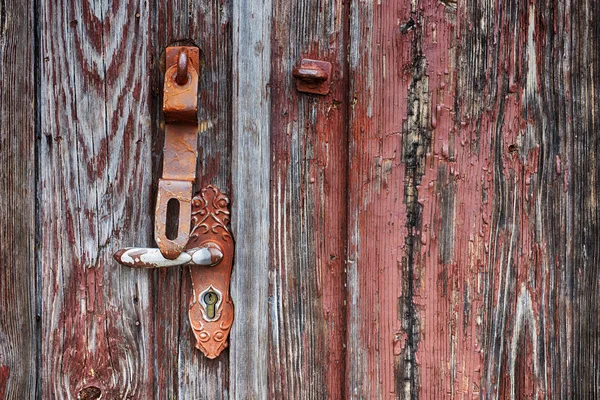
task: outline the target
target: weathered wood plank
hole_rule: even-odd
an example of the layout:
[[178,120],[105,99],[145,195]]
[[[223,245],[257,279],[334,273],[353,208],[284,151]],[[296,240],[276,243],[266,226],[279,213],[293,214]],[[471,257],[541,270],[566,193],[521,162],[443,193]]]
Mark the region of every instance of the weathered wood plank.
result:
[[589,316],[598,313],[598,278],[597,214],[598,165],[592,155],[598,148],[597,140],[591,141],[598,123],[596,90],[598,79],[588,67],[598,61],[598,52],[590,26],[597,25],[597,11],[587,2],[493,2],[448,4],[440,8],[435,1],[423,1],[418,13],[422,55],[427,61],[427,73],[436,111],[431,146],[418,192],[423,205],[414,287],[419,320],[419,395],[426,398],[481,396],[488,398],[585,398],[598,396],[598,372],[589,367],[598,357],[598,324],[589,324]]
[[[600,313],[600,226],[599,198],[600,184],[600,142],[598,135],[600,128],[600,37],[600,3],[592,0],[571,3],[552,2],[557,14],[552,16],[542,3],[536,6],[533,20],[537,22],[534,36],[537,40],[536,51],[545,53],[543,66],[539,66],[539,82],[544,85],[537,90],[544,106],[544,121],[552,126],[552,135],[546,132],[546,125],[538,123],[538,132],[544,145],[554,149],[547,155],[542,147],[541,153],[545,160],[544,179],[551,188],[542,199],[541,207],[545,212],[540,216],[548,233],[548,274],[547,281],[550,285],[544,332],[549,341],[543,353],[553,361],[541,370],[551,384],[547,391],[557,396],[579,398],[600,398],[600,325],[597,317]],[[557,35],[550,22],[562,27]],[[561,323],[557,324],[552,318],[559,314]],[[554,199],[561,193],[560,202]]]
[[232,123],[232,180],[233,184],[232,225],[236,246],[236,251],[232,282],[232,295],[235,305],[235,320],[231,333],[230,366],[230,397],[242,399],[267,399],[267,365],[266,360],[268,348],[268,301],[270,229],[269,209],[270,169],[270,108],[271,104],[269,84],[270,80],[271,52],[270,34],[272,5],[270,1],[239,0],[233,3]]
[[[45,396],[60,398],[152,398],[456,398],[592,398],[600,396],[598,302],[598,139],[598,5],[591,0],[538,2],[463,2],[424,0],[413,2],[351,2],[350,35],[344,33],[347,14],[340,2],[271,2],[173,2],[65,2],[42,4],[40,181],[42,332],[41,381]],[[123,269],[110,260],[111,252],[125,245],[152,245],[153,182],[160,172],[161,130],[160,124],[161,50],[175,40],[199,44],[205,64],[200,91],[201,130],[198,186],[214,183],[233,196],[233,228],[238,242],[232,292],[237,307],[230,354],[209,362],[194,350],[186,313],[190,289],[187,271],[152,272]],[[8,18],[0,18],[1,86],[0,151],[0,253],[13,263],[0,269],[0,297],[10,299],[10,309],[0,308],[0,397],[34,397],[35,391],[34,291],[33,204],[19,200],[34,196],[32,82],[5,67],[16,59],[15,37],[30,28],[10,10],[32,17],[28,6],[5,3]],[[295,93],[289,70],[304,55],[334,62],[333,93],[321,99]],[[348,242],[348,312],[343,316],[344,242]],[[349,72],[345,72],[345,42],[350,39]],[[349,149],[343,133],[349,123]],[[347,332],[347,355],[341,340]],[[343,189],[348,182],[348,205]]]
[[[599,173],[596,159],[598,116],[597,86],[600,80],[595,70],[599,54],[595,32],[598,5],[587,2],[499,2],[461,3],[423,0],[415,3],[410,13],[390,12],[382,17],[378,5],[358,3],[352,12],[351,43],[372,43],[351,49],[351,71],[364,71],[366,87],[359,92],[370,94],[369,75],[375,87],[390,76],[411,75],[405,84],[396,84],[392,89],[405,94],[409,102],[396,108],[405,118],[402,135],[407,233],[405,274],[381,287],[377,280],[391,262],[373,257],[371,269],[360,270],[365,252],[385,251],[385,241],[371,242],[381,227],[364,225],[369,235],[363,240],[359,215],[352,224],[352,210],[359,209],[375,220],[378,213],[356,206],[361,200],[350,196],[349,303],[349,395],[357,397],[450,398],[597,398],[599,374],[593,366],[600,354],[597,339],[600,328],[596,321],[599,261],[597,195]],[[379,116],[375,101],[369,110],[358,97],[352,115],[350,181],[363,183],[361,197],[372,199],[369,189],[375,180],[362,179],[359,156],[370,150],[364,146],[354,157],[352,141],[365,140],[355,134],[363,106],[374,116]],[[397,39],[398,31],[411,39],[396,46],[407,51],[392,68],[387,68],[387,45]],[[399,348],[391,349],[387,321],[395,324],[397,314],[406,333]],[[383,290],[393,290],[402,311],[374,302]],[[401,180],[395,179],[386,194],[399,190]],[[352,361],[367,360],[364,371],[352,365]],[[388,212],[390,224],[402,218]],[[368,272],[379,274],[375,278],[360,280]],[[362,309],[357,300],[367,299],[369,307]],[[374,337],[361,337],[360,327]],[[372,75],[373,66],[386,65]],[[377,119],[387,121],[390,111]],[[396,380],[395,393],[390,380]],[[402,353],[400,360],[390,357]]]
[[[346,113],[348,107],[346,59],[346,32],[348,9],[341,1],[326,3],[319,1],[292,2],[281,0],[273,3],[271,91],[272,95],[271,122],[272,169],[271,182],[271,257],[269,279],[269,398],[304,399],[344,399],[345,335],[345,277],[347,152]],[[304,58],[330,61],[333,66],[333,78],[329,95],[317,96],[297,92],[291,71]]]
[[42,301],[42,380],[44,396],[55,398],[152,398],[154,390],[154,331],[152,311],[155,300],[152,296],[150,276],[146,272],[119,266],[112,259],[112,253],[125,245],[151,246],[151,143],[149,103],[149,30],[151,15],[147,2],[134,0],[121,2],[62,1],[41,3],[41,122],[42,136],[40,148],[41,231]]
[[[427,111],[427,104],[421,104],[414,96],[409,99],[409,91],[427,84],[413,77],[413,72],[421,67],[419,60],[412,57],[411,40],[414,34],[410,22],[411,2],[384,1],[376,4],[372,2],[353,2],[350,14],[350,95],[352,99],[350,112],[348,230],[348,284],[347,398],[356,399],[388,398],[412,391],[415,383],[414,370],[414,307],[410,282],[412,271],[411,249],[413,245],[415,212],[414,179],[423,142],[414,121]],[[401,31],[400,24],[407,24]]]
[[35,137],[36,101],[34,69],[37,65],[34,50],[35,31],[33,3],[6,0],[1,3],[0,24],[0,260],[0,350],[0,399],[34,399],[37,394],[38,361],[37,354],[39,350],[38,324],[36,317],[36,262],[35,251],[36,213],[35,208],[37,194],[35,190],[36,178]]
[[[160,55],[168,45],[176,43],[196,44],[200,49],[203,67],[199,85],[199,119],[201,123],[198,139],[199,152],[196,191],[209,184],[214,184],[227,194],[232,194],[231,175],[231,39],[232,35],[230,21],[232,11],[230,1],[197,1],[169,0],[159,2],[154,6],[157,20],[155,30],[156,39],[153,52],[156,56],[153,73],[153,86],[162,88],[164,72]],[[172,300],[164,307],[156,308],[158,374],[157,393],[159,398],[167,397],[214,399],[226,398],[228,393],[229,361],[227,350],[215,360],[209,360],[195,349],[195,341],[189,325],[188,312],[191,290],[191,281],[187,269],[157,271],[156,294],[172,294]],[[164,132],[160,123],[162,102],[161,91],[157,91],[152,103],[155,129],[155,179],[160,174],[162,145]]]
[[[482,49],[472,45],[481,39],[477,34],[468,35],[466,31],[468,18],[457,16],[456,4],[450,3],[439,6],[438,2],[424,0],[415,17],[417,21],[413,56],[423,59],[422,79],[428,82],[428,87],[416,93],[417,97],[428,99],[430,112],[417,121],[416,127],[429,137],[428,145],[420,160],[423,166],[418,175],[416,185],[419,213],[415,226],[414,269],[414,302],[416,306],[419,332],[416,355],[418,387],[414,388],[413,395],[423,398],[474,398],[480,395],[483,364],[482,324],[485,317],[484,304],[484,287],[485,265],[489,252],[492,188],[491,177],[493,156],[490,151],[493,133],[488,120],[471,121],[469,115],[485,113],[487,103],[472,85],[481,78],[481,70],[488,60],[481,60]],[[483,12],[485,24],[489,24],[494,14],[490,8]],[[456,109],[457,104],[467,104],[471,112],[459,113]],[[478,68],[470,70],[461,58],[467,58]],[[465,46],[457,46],[461,36],[465,38]],[[465,69],[474,74],[465,77]],[[491,82],[495,83],[494,74],[490,74]]]

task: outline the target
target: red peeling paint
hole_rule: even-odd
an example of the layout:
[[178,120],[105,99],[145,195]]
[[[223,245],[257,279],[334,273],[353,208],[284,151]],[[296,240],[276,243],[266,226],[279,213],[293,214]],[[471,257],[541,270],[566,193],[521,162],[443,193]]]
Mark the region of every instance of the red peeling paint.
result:
[[0,399],[4,399],[5,397],[5,391],[8,385],[8,381],[10,376],[10,370],[8,366],[4,365],[0,365]]

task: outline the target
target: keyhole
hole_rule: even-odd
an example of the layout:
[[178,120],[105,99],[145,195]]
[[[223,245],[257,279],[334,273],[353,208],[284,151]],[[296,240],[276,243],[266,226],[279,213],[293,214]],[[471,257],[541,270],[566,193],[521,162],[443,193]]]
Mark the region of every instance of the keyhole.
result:
[[206,305],[206,312],[207,318],[212,319],[215,317],[216,312],[215,307],[215,305],[218,301],[219,297],[218,296],[215,292],[210,291],[204,294],[204,301]]

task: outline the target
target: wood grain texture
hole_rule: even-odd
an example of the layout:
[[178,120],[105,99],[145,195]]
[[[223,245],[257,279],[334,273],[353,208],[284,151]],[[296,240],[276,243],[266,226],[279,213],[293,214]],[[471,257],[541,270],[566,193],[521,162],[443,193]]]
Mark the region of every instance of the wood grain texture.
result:
[[[351,51],[351,78],[361,90],[351,116],[350,186],[364,191],[350,198],[348,393],[358,398],[594,398],[598,396],[598,372],[592,367],[598,358],[598,322],[588,316],[597,314],[598,263],[597,164],[597,47],[598,5],[589,1],[547,2],[461,2],[421,0],[406,9],[390,12],[390,4],[374,5],[358,2],[351,12]],[[392,238],[374,239],[384,224],[361,225],[361,215],[352,223],[353,209],[365,212],[364,219],[376,219],[386,203],[380,199],[372,209],[358,207],[374,197],[368,189],[378,180],[367,178],[368,164],[395,146],[383,146],[381,151],[369,152],[370,146],[353,147],[378,132],[363,121],[372,114],[383,125],[393,113],[378,114],[382,106],[367,100],[388,93],[378,85],[391,77],[404,77],[407,71],[410,77],[393,86],[401,100],[389,100],[405,120],[402,127],[403,205],[386,214],[391,225],[405,218],[409,232],[391,231]],[[380,284],[380,276],[393,267],[392,251],[378,258],[386,244],[406,238],[405,259],[400,276]],[[394,65],[386,64],[392,42],[402,55]],[[391,348],[393,327],[402,326],[401,346]],[[402,180],[396,178],[384,194],[398,193]],[[387,298],[397,299],[401,312],[381,303]],[[369,276],[365,262],[379,269],[375,278]]]
[[413,65],[411,40],[413,32],[401,33],[398,21],[408,21],[411,15],[410,2],[387,1],[377,5],[370,2],[353,2],[350,14],[350,93],[351,99],[349,139],[348,262],[348,289],[347,398],[358,399],[390,398],[414,390],[414,310],[410,280],[412,264],[411,253],[413,236],[414,202],[414,177],[424,145],[416,122],[427,110],[427,105],[414,98],[408,99],[409,90],[426,83],[413,78],[412,73],[421,66],[417,59]]
[[[202,69],[199,81],[199,108],[198,161],[195,192],[212,183],[228,195],[232,194],[231,175],[231,69],[232,58],[231,1],[210,1],[167,0],[155,3],[154,54],[152,81],[153,88],[162,88],[164,72],[164,50],[168,45],[176,43],[194,44],[200,48]],[[229,358],[226,350],[215,360],[209,360],[194,348],[195,342],[188,319],[188,307],[192,290],[188,269],[181,268],[155,272],[156,296],[169,294],[171,300],[162,306],[156,308],[157,344],[156,350],[158,381],[156,395],[160,398],[185,398],[219,399],[228,397]],[[152,99],[154,143],[154,183],[160,174],[164,127],[161,123],[162,91],[156,90]]]
[[[418,0],[410,2],[238,0],[85,1],[39,2],[39,8],[6,0],[0,3],[0,243],[0,383],[0,398],[109,398],[295,399],[600,398],[599,289],[599,118],[600,4],[591,0],[480,1]],[[191,282],[185,269],[151,271],[123,268],[112,261],[111,254],[122,246],[154,246],[152,219],[156,179],[160,174],[162,143],[161,102],[163,48],[174,43],[197,44],[202,52],[199,116],[198,188],[212,183],[232,197],[232,229],[237,243],[232,288],[235,311],[230,350],[211,362],[196,351],[187,316]],[[323,98],[296,92],[290,70],[304,57],[332,61],[334,73],[331,93]],[[34,13],[39,16],[40,48],[34,46]],[[36,151],[35,124],[40,128]]]
[[152,398],[154,390],[154,342],[152,282],[147,272],[121,267],[112,260],[113,252],[126,245],[151,246],[151,144],[149,103],[150,89],[147,74],[149,67],[149,35],[150,11],[145,1],[112,2],[62,1],[41,3],[41,101],[42,137],[40,147],[41,233],[42,297],[42,391],[46,398]]
[[448,398],[480,396],[487,398],[593,398],[598,396],[598,373],[588,367],[598,358],[598,323],[590,324],[586,315],[597,312],[598,260],[597,233],[597,162],[589,157],[596,152],[597,100],[594,89],[599,81],[594,67],[599,57],[590,26],[597,26],[598,6],[588,2],[490,2],[437,6],[437,2],[424,1],[419,11],[421,54],[427,61],[427,72],[436,114],[430,149],[425,162],[427,167],[419,186],[419,198],[423,200],[419,247],[415,255],[415,301],[419,310],[419,396],[426,398]]
[[[345,309],[346,182],[347,151],[346,116],[349,100],[347,96],[346,43],[348,8],[340,1],[330,2],[317,0],[300,2],[274,1],[273,8],[271,92],[272,96],[271,119],[271,258],[269,276],[269,398],[304,399],[344,399]],[[331,91],[328,96],[316,96],[298,92],[291,71],[304,58],[331,61],[333,69]]]
[[35,123],[36,119],[35,100],[35,73],[36,59],[34,51],[35,32],[33,27],[34,13],[33,4],[17,1],[1,1],[0,6],[0,260],[0,353],[0,399],[34,399],[38,391],[37,380],[39,341],[38,333],[39,321],[36,317],[36,264],[35,247],[36,219],[36,192]]
[[232,296],[235,306],[235,320],[231,333],[230,364],[230,397],[238,399],[263,399],[267,397],[267,385],[268,317],[269,252],[270,242],[269,228],[270,150],[270,95],[271,47],[270,38],[272,1],[239,0],[234,2],[233,9],[232,118],[232,177],[234,198],[232,204],[232,228],[236,244],[236,252],[232,280]]
[[198,187],[214,182],[227,191],[230,172],[230,82],[231,45],[228,4],[219,2],[139,4],[135,2],[96,4],[75,2],[55,5],[47,4],[43,10],[42,54],[46,54],[43,78],[42,119],[46,121],[41,151],[42,163],[53,166],[43,171],[41,179],[46,207],[43,211],[44,227],[52,232],[66,232],[68,240],[60,240],[61,235],[50,235],[43,240],[44,297],[53,300],[43,305],[47,312],[53,312],[44,334],[45,392],[68,398],[99,389],[104,397],[163,398],[221,398],[227,394],[228,363],[226,356],[210,363],[194,348],[186,312],[191,286],[187,271],[177,270],[167,272],[131,271],[112,262],[109,256],[120,247],[133,244],[152,246],[153,179],[160,173],[162,140],[160,113],[162,80],[161,53],[167,45],[176,42],[194,43],[203,48],[205,68],[201,79],[199,101],[201,128],[199,133],[200,155]]

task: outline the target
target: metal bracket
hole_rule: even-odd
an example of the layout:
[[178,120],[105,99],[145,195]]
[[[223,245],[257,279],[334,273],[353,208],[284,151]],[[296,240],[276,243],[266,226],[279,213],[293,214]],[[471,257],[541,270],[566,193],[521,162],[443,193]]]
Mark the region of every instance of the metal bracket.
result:
[[[178,257],[185,247],[189,239],[192,189],[196,174],[197,142],[198,121],[197,112],[199,50],[194,47],[168,47],[166,53],[166,68],[164,85],[163,110],[166,123],[165,128],[165,138],[163,154],[163,169],[162,178],[159,182],[155,213],[155,239],[162,254],[169,259],[174,259]],[[168,238],[166,233],[167,215],[167,205],[170,200],[178,200],[180,208],[177,238]]]
[[313,94],[325,95],[329,94],[330,88],[332,65],[330,62],[310,59],[302,59],[300,66],[293,69],[292,74],[296,80],[296,87],[298,91]]
[[[166,52],[167,66],[165,76],[163,110],[166,122],[162,177],[159,181],[155,214],[155,239],[159,248],[127,248],[117,251],[114,255],[115,260],[125,266],[136,268],[160,268],[178,266],[188,266],[193,286],[193,291],[188,313],[191,327],[196,338],[196,347],[209,358],[216,358],[227,345],[227,340],[233,321],[233,303],[229,293],[234,247],[232,235],[228,228],[229,218],[229,199],[214,186],[208,186],[192,199],[192,188],[195,178],[197,150],[197,133],[198,129],[197,110],[199,51],[194,47],[169,47]],[[177,237],[168,239],[166,230],[168,202],[173,199],[179,202],[178,228]]]

